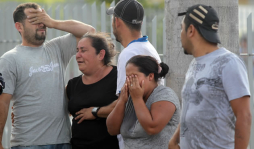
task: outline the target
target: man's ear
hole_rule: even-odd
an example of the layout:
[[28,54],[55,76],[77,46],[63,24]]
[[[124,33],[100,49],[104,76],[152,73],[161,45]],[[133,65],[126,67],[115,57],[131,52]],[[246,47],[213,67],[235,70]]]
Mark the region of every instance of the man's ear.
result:
[[117,27],[117,28],[121,25],[122,21],[122,20],[117,17],[115,17],[115,27]]
[[196,31],[196,29],[193,24],[190,24],[190,25],[187,31],[187,35],[190,37],[193,37],[195,35]]
[[19,32],[21,33],[22,32],[24,28],[22,23],[18,22],[16,22],[15,25],[15,27],[18,31]]

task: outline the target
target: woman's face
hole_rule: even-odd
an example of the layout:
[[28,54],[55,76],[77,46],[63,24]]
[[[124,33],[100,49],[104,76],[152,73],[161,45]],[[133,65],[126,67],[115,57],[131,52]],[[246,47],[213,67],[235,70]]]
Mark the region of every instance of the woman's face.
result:
[[92,70],[96,69],[101,63],[101,61],[99,57],[100,54],[97,55],[96,52],[95,48],[91,46],[91,39],[87,38],[82,38],[78,43],[76,56],[76,60],[78,64],[79,68],[80,71],[84,73],[88,74],[92,72]]
[[143,86],[144,90],[144,95],[146,92],[146,85],[148,85],[150,81],[149,80],[149,76],[145,76],[145,74],[139,71],[137,66],[136,66],[133,64],[129,63],[128,65],[127,63],[126,70],[126,75],[127,77],[133,75],[137,75],[139,82],[140,86],[142,84],[142,80],[144,80],[144,88]]

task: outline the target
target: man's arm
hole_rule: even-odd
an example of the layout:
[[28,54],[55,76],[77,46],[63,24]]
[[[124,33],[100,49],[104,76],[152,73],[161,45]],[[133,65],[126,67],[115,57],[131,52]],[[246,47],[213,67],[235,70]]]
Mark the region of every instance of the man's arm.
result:
[[50,17],[45,11],[44,9],[39,9],[35,10],[35,9],[30,11],[30,15],[27,16],[29,20],[30,23],[35,24],[42,23],[48,27],[64,31],[72,34],[77,38],[79,39],[80,38],[85,34],[88,32],[95,32],[95,29],[91,26],[81,22],[74,20],[55,20]]
[[250,102],[250,98],[249,96],[246,96],[236,99],[230,101],[231,106],[236,117],[235,132],[235,149],[247,149],[250,137],[251,125],[251,121]]
[[0,95],[0,149],[3,149],[2,142],[1,144],[2,140],[3,132],[5,125],[8,113],[10,102],[10,101],[12,97],[12,95],[3,93],[4,94]]
[[180,124],[179,124],[173,136],[172,137],[169,142],[168,149],[180,149],[179,145],[178,145],[180,142]]

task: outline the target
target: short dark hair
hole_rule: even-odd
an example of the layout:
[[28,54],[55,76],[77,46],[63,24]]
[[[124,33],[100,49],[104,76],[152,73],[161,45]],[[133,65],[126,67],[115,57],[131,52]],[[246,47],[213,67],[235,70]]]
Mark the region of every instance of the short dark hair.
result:
[[98,33],[88,33],[84,35],[83,36],[81,39],[87,38],[91,40],[91,44],[94,49],[95,47],[96,53],[97,54],[99,54],[101,50],[105,50],[105,55],[103,61],[105,66],[111,63],[111,59],[115,56],[117,52],[116,52],[114,43],[113,43],[111,38],[110,38],[109,34],[100,32],[96,32]]
[[113,20],[115,23],[115,17],[116,17],[122,20],[125,24],[130,30],[141,31],[142,23],[137,24],[133,24],[125,21],[118,17],[114,14],[113,15]]
[[216,45],[217,45],[217,43],[213,43],[205,39],[201,33],[199,29],[195,23],[192,23],[194,22],[190,20],[189,17],[185,17],[184,19],[185,29],[186,33],[188,29],[191,24],[193,25],[203,39],[211,44]]
[[[147,76],[151,73],[154,73],[154,78],[155,82],[158,82],[158,79],[163,77],[164,79],[167,73],[168,73],[169,69],[168,65],[162,62],[159,65],[156,59],[150,56],[148,56],[138,55],[133,57],[127,62],[126,66],[130,63],[135,65],[138,69],[139,71],[145,74],[145,76]],[[161,71],[159,71],[159,66],[161,67]]]
[[24,3],[19,5],[18,5],[16,9],[14,10],[13,15],[14,23],[18,22],[23,23],[23,22],[26,18],[26,14],[24,12],[25,9],[28,8],[32,8],[37,9],[41,7],[37,4],[35,3]]
[[194,24],[189,18],[190,17],[185,17],[184,20],[185,26],[185,30],[186,32],[191,24],[192,24],[201,36],[203,37],[201,33],[200,32],[200,31],[197,26],[197,25]]

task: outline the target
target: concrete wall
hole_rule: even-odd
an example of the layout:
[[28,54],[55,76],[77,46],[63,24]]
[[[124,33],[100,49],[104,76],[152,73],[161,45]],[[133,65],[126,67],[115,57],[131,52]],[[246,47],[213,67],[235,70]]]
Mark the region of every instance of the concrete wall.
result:
[[235,53],[237,53],[239,48],[239,44],[238,37],[239,36],[238,29],[238,0],[165,0],[165,11],[166,29],[166,33],[167,49],[165,53],[165,62],[169,65],[170,71],[170,75],[167,76],[167,86],[170,86],[178,95],[180,99],[181,92],[182,86],[184,82],[185,74],[190,63],[194,56],[188,56],[184,55],[183,50],[181,44],[180,35],[181,27],[180,25],[183,17],[178,17],[177,14],[186,10],[190,6],[197,4],[203,4],[212,6],[218,13],[220,20],[219,29],[219,33],[221,40],[222,46]]

